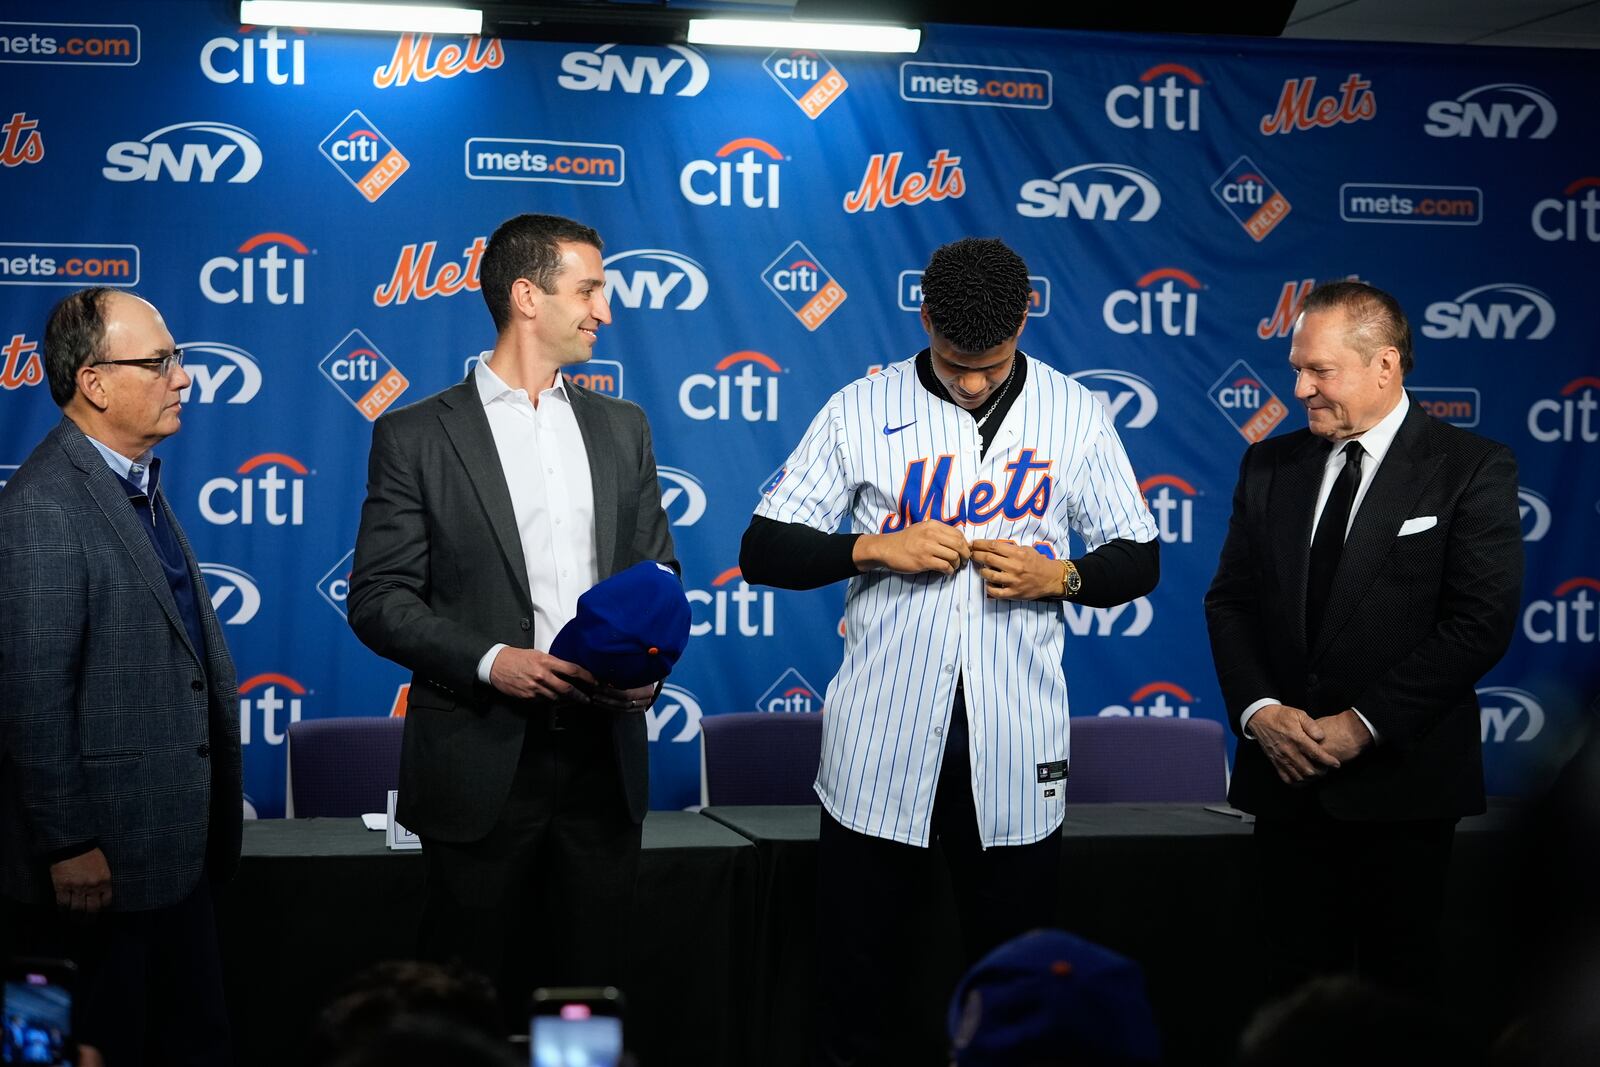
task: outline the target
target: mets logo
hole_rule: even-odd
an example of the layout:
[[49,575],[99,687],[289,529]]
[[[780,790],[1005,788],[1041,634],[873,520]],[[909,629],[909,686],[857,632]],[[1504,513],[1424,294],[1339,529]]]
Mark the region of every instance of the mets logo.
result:
[[848,83],[830,61],[819,52],[800,50],[786,52],[778,49],[766,57],[762,66],[789,98],[813,121],[817,118],[848,88]]
[[848,294],[803,243],[794,240],[762,273],[763,280],[769,289],[789,309],[808,331],[815,331],[842,305]]
[[24,112],[16,112],[0,129],[4,134],[4,140],[0,144],[0,164],[10,167],[41,162],[45,157],[45,147],[38,129],[39,120],[29,120]]
[[1339,87],[1340,96],[1325,96],[1312,103],[1317,81],[1315,77],[1285,79],[1276,111],[1261,118],[1259,129],[1263,135],[1284,134],[1369,120],[1376,115],[1376,101],[1371,82],[1362,78],[1359,73],[1351,73]]
[[1216,406],[1247,441],[1254,443],[1264,439],[1288,414],[1287,408],[1277,396],[1243,360],[1237,360],[1207,391]]
[[773,713],[814,713],[823,711],[823,696],[795,669],[790,667],[756,700],[756,710]]
[[38,343],[27,340],[24,334],[14,334],[6,345],[0,349],[0,388],[11,390],[41,384],[45,377],[41,355],[38,351]]
[[1212,192],[1254,241],[1260,242],[1287,216],[1291,208],[1289,202],[1248,156],[1240,156],[1212,185]]
[[319,150],[369,202],[375,202],[409,168],[409,162],[360,110],[354,110],[319,144]]
[[397,41],[394,53],[387,64],[374,72],[373,85],[380,89],[403,86],[412,81],[423,82],[436,78],[452,78],[464,73],[475,73],[502,66],[505,60],[505,50],[501,42],[494,38],[469,37],[463,45],[453,43],[442,46],[436,54],[430,54],[433,35],[405,33]]
[[876,153],[871,156],[858,188],[844,197],[843,207],[847,213],[869,212],[881,207],[890,207],[963,197],[966,187],[959,156],[951,155],[948,149],[940,148],[928,162],[928,172],[913,171],[900,178],[899,171],[904,152]]
[[319,370],[370,422],[382,414],[408,387],[408,380],[376,346],[359,329],[352,329],[319,363]]
[[1030,515],[1042,517],[1048,509],[1054,484],[1049,476],[1053,461],[1037,459],[1035,449],[1023,448],[1005,468],[1008,476],[1003,490],[986,480],[975,483],[957,505],[955,513],[948,518],[944,513],[953,457],[943,454],[931,463],[926,456],[907,463],[897,511],[885,517],[880,524],[880,533],[893,533],[925,520],[940,521],[952,526],[981,526],[1002,517],[1016,522]]

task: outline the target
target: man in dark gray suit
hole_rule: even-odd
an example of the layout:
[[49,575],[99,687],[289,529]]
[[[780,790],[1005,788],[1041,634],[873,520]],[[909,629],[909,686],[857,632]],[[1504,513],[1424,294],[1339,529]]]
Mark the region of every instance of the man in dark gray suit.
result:
[[0,499],[0,879],[15,948],[74,959],[83,971],[80,1036],[115,1064],[217,1064],[231,1062],[212,904],[212,889],[232,875],[239,858],[242,798],[235,670],[193,553],[160,487],[161,462],[151,450],[180,428],[181,393],[190,383],[171,335],[154,307],[130,293],[96,287],[68,295],[51,313],[44,340],[49,390],[65,416],[14,474]]
[[462,383],[376,421],[348,604],[350,623],[364,644],[413,672],[402,753],[398,819],[421,838],[428,876],[421,947],[428,958],[465,961],[497,981],[509,1019],[522,1019],[531,984],[619,984],[648,790],[646,711],[656,689],[616,690],[601,686],[582,668],[549,655],[550,643],[590,585],[645,559],[676,565],[645,416],[636,405],[594,394],[564,379],[560,368],[589,360],[600,328],[611,322],[597,232],[556,215],[522,215],[505,222],[490,238],[481,262],[480,288],[499,332],[494,348]]

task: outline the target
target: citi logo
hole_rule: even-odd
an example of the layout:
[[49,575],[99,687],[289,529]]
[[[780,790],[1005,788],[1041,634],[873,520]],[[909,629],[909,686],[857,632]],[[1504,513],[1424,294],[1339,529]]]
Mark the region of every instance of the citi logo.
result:
[[1437,302],[1426,306],[1421,333],[1431,339],[1463,339],[1476,336],[1483,339],[1540,340],[1549,335],[1557,321],[1555,311],[1548,297],[1540,291],[1528,286],[1514,283],[1492,283],[1468,290],[1449,301]]
[[1102,709],[1098,714],[1103,717],[1189,718],[1192,705],[1198,700],[1183,687],[1175,683],[1164,681],[1154,681],[1139,688],[1130,695],[1127,705],[1113,704]]
[[305,85],[305,42],[301,40],[290,41],[280,38],[277,28],[270,28],[263,37],[237,40],[231,37],[212,38],[202,47],[199,57],[200,69],[208,81],[219,84],[254,84],[259,76],[269,85]]
[[25,334],[14,334],[0,352],[0,388],[10,390],[39,385],[44,381],[45,373],[37,342],[27,341]]
[[[305,257],[311,253],[301,241],[289,234],[280,232],[264,232],[247,239],[237,250],[242,259],[225,256],[213,257],[202,266],[199,277],[200,289],[208,301],[220,304],[255,303],[260,295],[271,305],[303,305],[305,293]],[[294,253],[294,258],[285,258],[284,250]]]
[[1596,398],[1596,390],[1600,388],[1600,378],[1585,375],[1570,382],[1561,390],[1560,399],[1547,398],[1536,401],[1530,408],[1528,416],[1528,432],[1536,440],[1546,443],[1579,441],[1592,444],[1600,439],[1600,428],[1594,415],[1600,403]]
[[1600,590],[1600,581],[1592,577],[1574,577],[1556,586],[1551,599],[1533,600],[1524,608],[1522,618],[1524,636],[1534,644],[1557,643],[1595,643],[1600,640],[1600,627],[1596,615],[1597,600],[1595,593]]
[[823,696],[795,669],[790,667],[756,700],[756,711],[774,713],[815,713],[823,711]]
[[1194,538],[1194,499],[1199,493],[1187,480],[1171,474],[1160,474],[1149,477],[1138,484],[1158,528],[1158,535],[1163,544],[1192,543]]
[[562,73],[557,79],[558,85],[566,90],[611,92],[614,88],[632,94],[664,95],[675,85],[674,93],[678,96],[694,96],[699,94],[709,82],[709,68],[703,56],[693,48],[680,45],[667,45],[662,48],[640,49],[637,54],[625,55],[615,50],[622,46],[609,42],[589,51],[569,51],[561,60]]
[[648,741],[653,742],[664,740],[675,743],[692,742],[699,736],[703,711],[698,698],[688,690],[670,683],[664,685],[654,705],[645,711]]
[[41,134],[38,130],[39,120],[29,120],[24,112],[16,112],[0,129],[5,138],[0,143],[0,165],[10,167],[41,162],[46,156]]
[[399,39],[389,63],[374,72],[373,83],[379,89],[402,86],[412,81],[423,82],[437,77],[452,78],[464,73],[472,74],[502,66],[505,59],[504,47],[497,38],[469,37],[464,44],[446,44],[431,56],[432,35],[405,33]]
[[216,341],[187,342],[179,346],[184,351],[184,368],[192,383],[181,392],[182,403],[198,402],[203,404],[222,403],[240,405],[249,403],[258,393],[262,384],[262,372],[256,359],[242,348]]
[[[280,453],[262,453],[246,461],[237,469],[238,479],[223,476],[211,479],[202,486],[199,495],[199,510],[206,521],[215,525],[254,525],[258,517],[267,524],[299,526],[304,524],[304,480],[310,473],[305,466],[293,457]],[[285,469],[291,475],[286,478],[283,473]]]
[[249,574],[237,568],[221,564],[201,562],[197,565],[209,584],[211,605],[223,625],[244,625],[253,620],[260,608],[261,596],[258,585]]
[[1552,512],[1548,501],[1541,493],[1519,486],[1518,491],[1519,512],[1522,526],[1522,541],[1527,542],[1535,542],[1543,540],[1550,528],[1552,520]]
[[[746,350],[733,353],[718,361],[713,368],[714,374],[701,373],[688,376],[681,384],[678,397],[681,410],[696,421],[741,419],[748,422],[775,422],[779,412],[779,375],[784,372],[776,360],[760,352]],[[765,376],[757,371],[758,366],[768,372]],[[737,405],[732,398],[736,390],[738,395]],[[737,366],[737,373],[729,373]]]
[[106,179],[119,182],[156,181],[164,175],[177,182],[214,183],[225,166],[232,162],[226,181],[230,183],[248,183],[260,171],[263,154],[254,135],[237,126],[221,122],[196,121],[175,124],[157,129],[137,141],[116,142],[108,149],[102,174]]
[[1476,690],[1480,707],[1481,739],[1482,743],[1519,742],[1531,741],[1539,735],[1545,723],[1545,713],[1537,698],[1526,690],[1507,686],[1488,686]]
[[1205,82],[1192,68],[1176,63],[1165,63],[1152,67],[1139,76],[1139,85],[1127,84],[1116,86],[1108,92],[1104,104],[1106,117],[1114,125],[1123,129],[1165,129],[1173,131],[1191,131],[1200,129],[1200,88]]
[[1596,193],[1600,185],[1600,177],[1588,176],[1576,180],[1564,188],[1562,199],[1550,198],[1538,201],[1532,210],[1531,225],[1535,234],[1544,241],[1559,241],[1600,243],[1600,194]]
[[[714,160],[695,160],[686,165],[680,173],[680,190],[685,199],[698,206],[733,206],[737,203],[745,207],[777,209],[780,203],[780,165],[785,158],[779,150],[766,141],[751,136],[730,141],[717,150]],[[709,182],[699,181],[703,178],[711,178]]]
[[486,247],[486,237],[477,236],[462,250],[463,262],[443,262],[429,279],[438,245],[437,241],[403,245],[391,279],[374,290],[374,305],[381,307],[404,304],[412,300],[423,300],[438,296],[451,296],[463,291],[478,291],[480,287],[479,273],[482,256]]
[[1113,636],[1138,637],[1145,633],[1153,621],[1154,611],[1149,598],[1141,597],[1133,601],[1110,608],[1094,608],[1071,602],[1063,602],[1066,624],[1070,633],[1080,637],[1092,636],[1105,637]]
[[1161,207],[1161,194],[1154,180],[1147,173],[1125,164],[1109,163],[1087,163],[1062,170],[1051,178],[1030,180],[1022,186],[1016,211],[1027,218],[1055,217],[1110,221],[1145,222],[1154,217]]
[[663,465],[657,465],[658,480],[661,484],[661,505],[672,526],[684,527],[693,526],[704,516],[707,506],[707,495],[703,485],[693,474],[681,468]]
[[1494,83],[1473,88],[1450,100],[1436,101],[1429,105],[1423,131],[1431,137],[1463,137],[1480,136],[1493,139],[1545,139],[1554,131],[1558,117],[1554,102],[1543,92],[1530,86],[1511,83]]
[[1114,290],[1103,302],[1102,314],[1106,327],[1117,333],[1152,335],[1158,331],[1167,336],[1195,336],[1199,291],[1205,287],[1191,274],[1178,268],[1164,267],[1150,272],[1138,279],[1135,289]]
[[318,580],[316,588],[319,594],[342,617],[347,617],[347,600],[354,553],[352,548],[333,567]]
[[[739,567],[732,567],[713,579],[711,590],[690,589],[685,594],[691,605],[692,619],[689,633],[694,637],[710,635],[723,636],[736,632],[741,637],[772,637],[775,632],[775,597],[772,591],[756,591],[743,580]],[[697,608],[708,608],[710,613],[701,613]]]
[[769,54],[762,66],[782,90],[810,119],[815,120],[848,89],[848,83],[834,65],[822,53],[805,50],[795,50],[786,53],[780,49]]
[[1088,388],[1102,404],[1116,425],[1124,429],[1140,429],[1148,425],[1156,416],[1159,406],[1157,395],[1148,380],[1128,372],[1111,369],[1091,369],[1073,373],[1067,376]]
[[690,311],[700,307],[708,294],[708,280],[702,265],[684,254],[666,249],[639,249],[614,253],[604,260],[607,299],[619,302],[626,308],[660,310],[667,308],[671,299],[671,310]]
[[869,212],[881,207],[892,207],[963,197],[966,187],[959,156],[952,156],[947,149],[940,148],[928,162],[928,172],[913,171],[900,178],[899,171],[904,153],[899,151],[887,154],[876,153],[871,156],[858,188],[844,197],[843,208],[848,213]]
[[238,685],[241,745],[249,745],[255,737],[258,724],[261,740],[270,745],[280,745],[285,741],[288,725],[302,720],[303,700],[308,690],[292,677],[279,673],[264,673],[252,677]]
[[1277,107],[1273,113],[1262,116],[1259,129],[1263,135],[1286,134],[1295,130],[1304,131],[1369,120],[1376,115],[1376,101],[1371,82],[1363,79],[1359,73],[1351,73],[1339,87],[1340,96],[1325,96],[1313,102],[1317,78],[1285,79]]

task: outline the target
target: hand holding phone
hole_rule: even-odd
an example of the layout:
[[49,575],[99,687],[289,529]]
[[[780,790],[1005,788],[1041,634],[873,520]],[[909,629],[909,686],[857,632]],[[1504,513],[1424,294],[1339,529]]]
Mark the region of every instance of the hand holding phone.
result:
[[540,988],[533,993],[530,1023],[530,1062],[533,1067],[618,1067],[623,1057],[623,999],[615,987]]
[[76,1062],[74,1034],[74,991],[76,984],[76,966],[69,961],[19,958],[11,961],[6,971],[0,1003],[0,1063],[15,1064],[70,1065]]

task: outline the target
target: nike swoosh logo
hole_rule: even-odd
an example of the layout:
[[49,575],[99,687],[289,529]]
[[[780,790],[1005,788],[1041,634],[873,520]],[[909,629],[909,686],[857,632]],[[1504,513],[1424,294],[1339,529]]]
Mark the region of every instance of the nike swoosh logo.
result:
[[912,421],[897,427],[891,427],[886,424],[882,429],[882,433],[886,436],[889,436],[899,432],[915,424],[916,420]]

